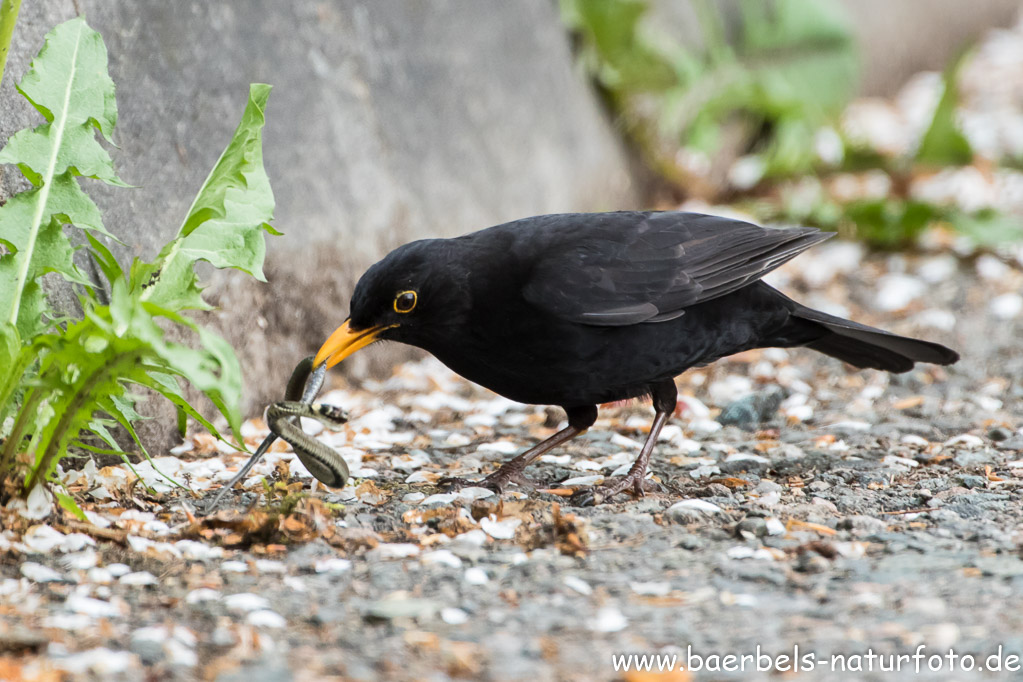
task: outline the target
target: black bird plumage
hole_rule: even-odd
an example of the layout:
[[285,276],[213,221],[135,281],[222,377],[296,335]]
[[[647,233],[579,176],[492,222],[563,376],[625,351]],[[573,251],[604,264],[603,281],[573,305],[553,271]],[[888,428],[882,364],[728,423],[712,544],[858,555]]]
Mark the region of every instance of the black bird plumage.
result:
[[750,348],[806,346],[859,367],[906,372],[917,362],[951,364],[959,355],[942,345],[897,335],[807,308],[761,281],[763,276],[808,248],[832,236],[812,228],[771,229],[732,219],[692,213],[630,211],[592,214],[562,214],[531,217],[454,238],[421,240],[399,247],[367,271],[355,287],[348,320],[322,347],[315,361],[332,365],[376,339],[390,339],[425,349],[462,376],[518,402],[563,406],[570,426],[511,461],[483,482],[496,490],[523,478],[522,469],[537,456],[588,428],[596,420],[597,404],[645,395],[653,396],[656,417],[648,439],[630,475],[580,495],[579,502],[596,502],[629,487],[641,493],[646,465],[660,429],[676,405],[675,377],[686,370]]

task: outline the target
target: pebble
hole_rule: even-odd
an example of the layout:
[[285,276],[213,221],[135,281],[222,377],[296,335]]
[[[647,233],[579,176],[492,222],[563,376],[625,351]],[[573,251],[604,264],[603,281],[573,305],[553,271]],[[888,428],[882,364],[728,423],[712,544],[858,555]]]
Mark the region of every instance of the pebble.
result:
[[403,593],[395,593],[385,598],[369,604],[365,612],[367,617],[380,620],[388,620],[408,618],[424,618],[429,617],[438,612],[441,607],[434,601],[425,599],[409,598]]
[[987,487],[988,483],[988,479],[982,476],[974,475],[962,475],[956,478],[962,486],[969,489],[983,489]]
[[772,386],[767,390],[747,395],[728,404],[718,417],[717,421],[723,425],[732,425],[747,429],[770,419],[778,410],[785,397],[785,391],[777,386]]
[[618,632],[624,629],[628,626],[628,620],[624,614],[615,606],[604,606],[598,610],[597,614],[590,624],[590,629],[596,632],[609,633]]
[[725,513],[719,506],[701,499],[686,499],[678,502],[669,507],[665,512],[666,517],[675,523],[686,524],[705,520],[709,517],[719,514]]
[[857,535],[869,535],[886,531],[888,526],[884,521],[876,518],[864,515],[854,515],[845,517],[838,522],[837,527],[840,530],[848,530]]
[[187,593],[184,601],[188,604],[196,604],[208,601],[219,601],[222,597],[220,591],[210,588],[197,588]]
[[123,574],[118,582],[125,585],[140,586],[156,585],[160,583],[156,577],[147,571],[139,571]]
[[72,594],[65,600],[64,607],[70,611],[96,618],[120,618],[126,611],[126,606],[122,600],[119,605],[104,600],[92,598],[79,594]]
[[705,437],[718,432],[724,427],[719,421],[708,419],[695,419],[688,424],[689,430],[695,435]]
[[481,530],[494,539],[503,540],[509,540],[514,538],[516,530],[522,522],[521,519],[512,517],[498,521],[494,515],[490,515],[479,520]]
[[263,609],[268,609],[270,605],[267,599],[259,595],[252,593],[244,592],[229,595],[224,598],[224,603],[227,608],[232,611],[243,612],[250,612]]
[[478,567],[469,567],[464,573],[463,578],[468,584],[477,586],[487,584],[489,581],[486,571]]
[[32,552],[45,554],[50,552],[64,544],[66,537],[64,534],[48,525],[36,525],[29,528],[22,538],[22,543]]
[[423,554],[420,561],[425,565],[440,565],[452,568],[460,568],[462,565],[462,560],[448,549],[440,549]]
[[641,596],[662,597],[668,595],[671,591],[671,584],[668,582],[629,582],[630,590],[636,594]]
[[441,620],[450,625],[461,625],[465,623],[470,619],[470,615],[465,611],[461,609],[452,607],[446,607],[441,609],[440,614]]
[[563,578],[563,582],[567,587],[584,596],[590,596],[593,592],[593,588],[585,581],[575,576],[568,575]]
[[314,570],[317,573],[337,574],[345,572],[351,569],[352,562],[347,559],[336,557],[316,560],[313,564]]
[[747,517],[738,523],[736,527],[736,533],[740,535],[747,533],[755,537],[765,537],[768,533],[767,523],[763,517]]
[[1000,426],[996,426],[989,429],[986,436],[991,440],[997,442],[1001,442],[1006,441],[1014,435],[1010,430]]
[[972,434],[960,434],[945,441],[944,446],[947,447],[974,448],[982,447],[984,444],[982,439]]
[[287,623],[286,619],[275,611],[267,609],[259,609],[249,612],[246,618],[246,622],[250,625],[256,627],[280,629],[286,627]]
[[408,543],[383,543],[370,550],[365,555],[367,559],[379,561],[381,560],[404,559],[418,556],[421,551],[419,545]]
[[41,564],[34,562],[23,562],[20,568],[21,574],[30,580],[38,583],[62,581],[65,578],[59,573],[53,569]]

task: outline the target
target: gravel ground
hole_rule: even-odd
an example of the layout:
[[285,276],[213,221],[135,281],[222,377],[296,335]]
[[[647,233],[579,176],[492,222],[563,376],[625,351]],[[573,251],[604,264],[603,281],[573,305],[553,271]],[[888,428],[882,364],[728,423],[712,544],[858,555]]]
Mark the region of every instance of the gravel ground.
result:
[[[202,519],[189,514],[244,461],[200,435],[156,465],[192,490],[171,487],[145,464],[135,467],[150,492],[123,465],[68,471],[64,479],[89,512],[89,525],[51,514],[45,501],[5,510],[0,546],[0,679],[121,679],[310,680],[314,679],[683,680],[686,673],[646,676],[614,672],[612,653],[722,654],[812,652],[819,661],[837,653],[935,654],[1023,653],[1023,562],[1020,558],[1023,470],[1021,317],[998,299],[1020,290],[1023,274],[1018,261],[987,255],[965,260],[939,254],[866,258],[855,244],[829,242],[772,276],[801,300],[950,344],[963,352],[965,360],[950,369],[925,366],[902,376],[856,371],[809,351],[759,350],[682,376],[678,415],[666,429],[651,468],[665,491],[596,508],[570,508],[563,489],[609,473],[634,458],[653,412],[640,402],[607,407],[593,429],[534,468],[535,477],[558,485],[527,495],[510,491],[500,499],[476,488],[445,496],[433,483],[442,475],[481,473],[559,427],[560,411],[511,403],[460,380],[432,360],[403,365],[389,381],[333,391],[327,396],[354,414],[343,432],[323,435],[348,458],[355,480],[341,491],[308,491],[310,478],[290,452],[277,450],[221,513]],[[925,674],[922,679],[990,679],[993,675]],[[250,445],[266,434],[261,421],[245,425]],[[818,667],[800,679],[835,679],[829,667]],[[896,673],[863,673],[846,679],[896,679]],[[770,673],[747,670],[741,679],[766,679]],[[695,678],[728,679],[723,671]]]

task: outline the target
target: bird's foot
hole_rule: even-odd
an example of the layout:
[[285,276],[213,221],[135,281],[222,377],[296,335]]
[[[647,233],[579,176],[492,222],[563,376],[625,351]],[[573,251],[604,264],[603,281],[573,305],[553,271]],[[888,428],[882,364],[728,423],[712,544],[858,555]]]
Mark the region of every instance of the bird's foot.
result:
[[646,492],[656,492],[662,489],[659,484],[640,475],[629,474],[625,476],[614,477],[597,486],[583,487],[569,498],[570,505],[579,506],[595,506],[609,501],[613,496],[625,491],[629,491],[637,498],[643,497]]
[[498,494],[502,494],[509,484],[514,483],[521,487],[532,490],[538,486],[537,482],[527,476],[522,471],[515,468],[507,469],[503,467],[492,474],[478,481],[455,477],[442,478],[437,484],[449,491],[455,491],[468,487],[481,487],[492,491]]

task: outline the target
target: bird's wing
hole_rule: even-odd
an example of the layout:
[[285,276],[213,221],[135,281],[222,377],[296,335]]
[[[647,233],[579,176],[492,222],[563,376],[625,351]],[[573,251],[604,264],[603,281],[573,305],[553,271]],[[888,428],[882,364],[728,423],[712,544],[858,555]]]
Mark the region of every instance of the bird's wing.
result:
[[523,290],[524,297],[533,304],[561,318],[580,323],[603,326],[617,326],[668,320],[682,315],[686,307],[724,295],[756,281],[802,251],[833,235],[809,228],[772,229],[726,218],[690,213],[666,212],[662,213],[623,213],[589,216],[590,224],[564,230],[565,238],[553,241],[548,251],[536,263]]

